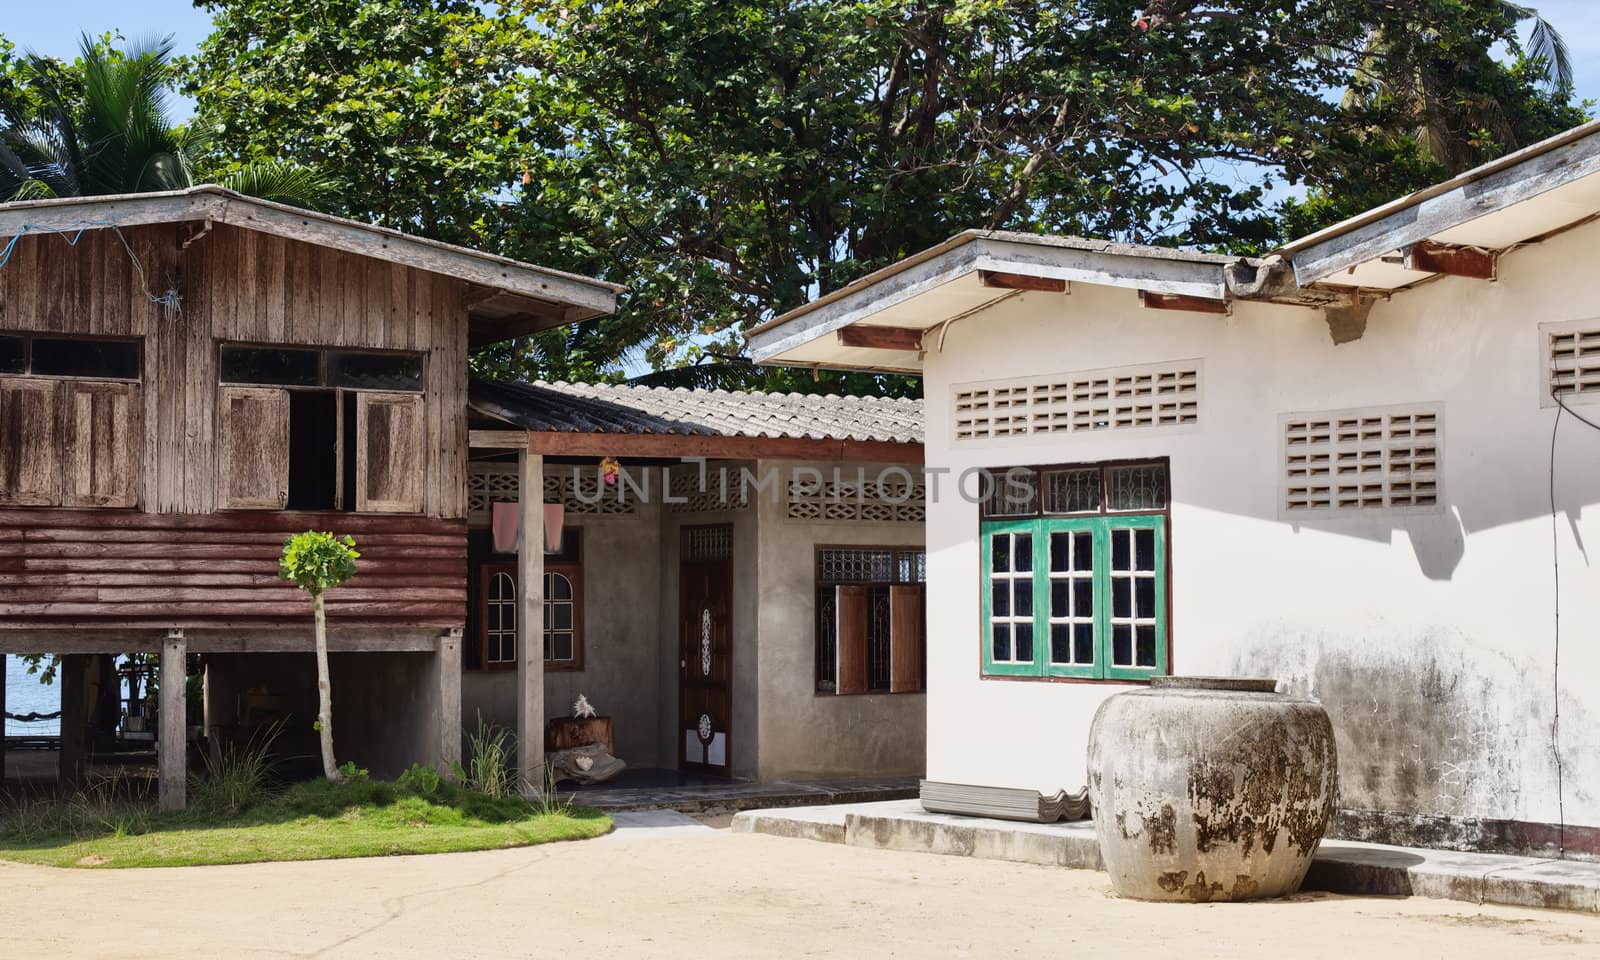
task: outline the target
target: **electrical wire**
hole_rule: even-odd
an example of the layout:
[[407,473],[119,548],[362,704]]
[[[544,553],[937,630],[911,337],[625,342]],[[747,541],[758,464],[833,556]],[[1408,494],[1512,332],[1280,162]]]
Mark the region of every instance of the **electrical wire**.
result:
[[1560,657],[1561,631],[1560,614],[1561,590],[1558,512],[1556,504],[1556,464],[1557,442],[1564,404],[1552,389],[1558,405],[1551,433],[1549,464],[1549,500],[1552,538],[1553,606],[1553,717],[1551,727],[1551,745],[1556,774],[1558,807],[1558,858],[1565,858],[1564,772],[1560,746]]
[[1556,462],[1558,434],[1563,414],[1569,415],[1581,423],[1599,432],[1600,425],[1568,407],[1559,391],[1559,385],[1552,385],[1551,395],[1557,406],[1551,434],[1549,462],[1549,502],[1552,536],[1552,559],[1554,604],[1553,610],[1554,637],[1553,644],[1553,715],[1551,727],[1551,743],[1556,772],[1558,808],[1558,857],[1565,858],[1564,766],[1560,749],[1560,668],[1561,634],[1560,602],[1561,592],[1558,513],[1556,501]]
[[70,247],[76,247],[83,234],[90,229],[98,227],[110,228],[117,237],[131,261],[138,276],[141,290],[152,303],[162,306],[169,313],[181,311],[181,298],[176,290],[170,288],[161,296],[155,295],[150,289],[143,265],[116,223],[101,221],[77,221],[76,230],[69,238],[68,231],[72,228],[62,229],[41,225],[25,224],[14,234],[0,251],[0,270],[7,265],[20,239],[28,233],[47,233],[61,236]]

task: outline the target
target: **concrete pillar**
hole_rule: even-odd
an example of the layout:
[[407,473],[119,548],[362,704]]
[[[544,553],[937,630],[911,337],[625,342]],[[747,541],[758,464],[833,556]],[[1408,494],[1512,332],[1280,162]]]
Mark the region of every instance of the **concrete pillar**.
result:
[[158,801],[161,810],[182,810],[186,805],[187,756],[185,695],[186,689],[186,641],[181,630],[169,631],[161,647],[159,667],[159,698]]
[[543,611],[544,563],[543,510],[543,457],[523,450],[519,452],[519,482],[520,536],[518,546],[518,598],[516,678],[518,775],[525,793],[532,795],[542,793],[544,785],[544,726]]
[[462,632],[460,628],[453,628],[439,639],[434,674],[437,684],[437,699],[439,715],[435,724],[439,741],[435,751],[436,767],[447,776],[461,762],[462,724],[461,692]]

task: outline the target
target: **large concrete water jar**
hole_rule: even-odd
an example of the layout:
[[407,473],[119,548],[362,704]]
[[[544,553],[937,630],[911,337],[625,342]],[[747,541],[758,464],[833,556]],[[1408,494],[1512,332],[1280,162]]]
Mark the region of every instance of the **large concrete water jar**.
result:
[[1298,890],[1330,818],[1336,779],[1336,746],[1329,716],[1317,702],[1276,692],[1273,679],[1158,677],[1147,687],[1111,696],[1098,709],[1089,736],[1088,775],[1094,822],[1102,854],[1117,893],[1128,898],[1167,901],[1239,900],[1285,896]]

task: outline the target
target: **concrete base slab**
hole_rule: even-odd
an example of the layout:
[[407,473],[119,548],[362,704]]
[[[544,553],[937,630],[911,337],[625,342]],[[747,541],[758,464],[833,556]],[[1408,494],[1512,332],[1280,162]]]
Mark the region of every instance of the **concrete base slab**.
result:
[[738,813],[732,818],[731,831],[737,833],[758,833],[782,837],[843,844],[846,839],[846,810],[852,805],[832,805],[828,806],[797,807],[773,811],[757,810]]
[[855,805],[845,808],[847,845],[905,851],[928,852],[1086,869],[1103,869],[1098,843],[1090,821],[1040,824],[924,812],[918,800],[901,800],[882,803]]
[[686,814],[672,810],[650,810],[646,811],[619,811],[610,814],[614,831],[598,839],[602,841],[613,841],[696,838],[710,839],[718,836],[718,831]]
[[[1412,896],[1514,906],[1550,908],[1600,914],[1600,863],[1407,848],[1349,841],[1323,841],[1302,888],[1357,895]],[[847,844],[851,846],[1006,860],[1083,869],[1104,869],[1091,821],[1039,824],[928,813],[916,799],[819,807],[745,811],[734,816],[732,830]]]
[[759,809],[802,807],[847,803],[855,804],[917,796],[919,779],[914,777],[815,781],[778,781],[762,783],[739,781],[727,781],[672,787],[622,787],[614,789],[594,788],[562,793],[561,798],[609,813],[628,810],[670,809],[688,813],[723,813]]

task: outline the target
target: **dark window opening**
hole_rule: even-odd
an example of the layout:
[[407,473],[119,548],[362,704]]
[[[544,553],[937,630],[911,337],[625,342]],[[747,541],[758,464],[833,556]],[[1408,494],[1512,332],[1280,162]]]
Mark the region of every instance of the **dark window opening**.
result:
[[220,380],[225,383],[302,386],[315,386],[321,383],[320,359],[317,351],[236,346],[223,346],[220,356]]
[[413,391],[422,390],[422,365],[420,356],[411,354],[330,353],[328,357],[328,378],[331,385],[350,388]]
[[926,552],[920,547],[825,547],[817,549],[815,649],[816,689],[818,693],[919,692],[925,687],[925,604]]
[[305,348],[264,347],[230,344],[221,346],[219,360],[220,381],[224,383],[308,387],[322,386],[352,389],[421,392],[423,388],[423,358],[418,353],[337,352]]
[[867,685],[869,691],[888,691],[891,686],[891,600],[888,586],[879,585],[869,586],[868,597],[869,613],[867,639],[868,668]]
[[46,337],[35,335],[11,335],[0,338],[0,374],[30,374],[35,376],[136,381],[141,380],[141,354],[139,341],[124,339]]
[[294,391],[289,394],[290,410],[290,438],[288,510],[331,510],[336,508],[336,479],[338,470],[337,417],[337,397],[334,391]]
[[27,366],[27,359],[25,338],[18,336],[0,336],[0,373],[15,374],[22,374],[26,372]]
[[[353,511],[357,509],[357,440],[358,429],[357,396],[352,393],[342,393],[342,413],[344,426],[342,447],[343,455],[343,470],[339,482],[345,510]],[[329,488],[334,489],[331,481]]]

